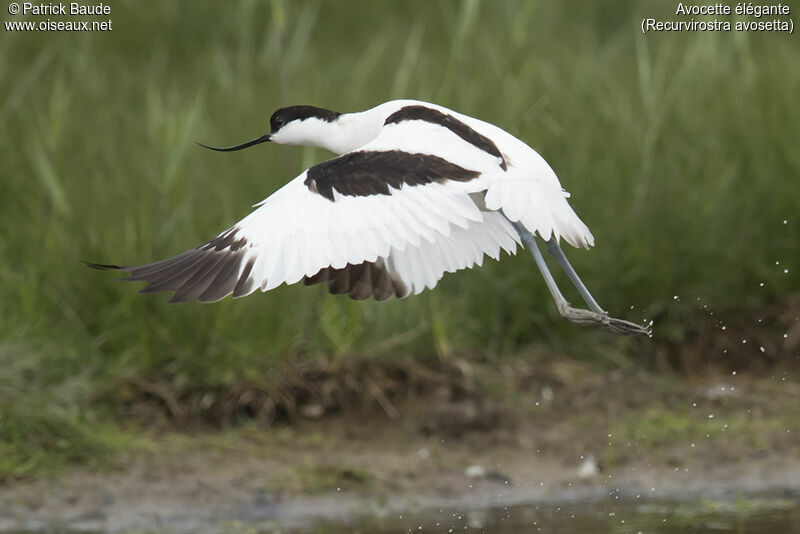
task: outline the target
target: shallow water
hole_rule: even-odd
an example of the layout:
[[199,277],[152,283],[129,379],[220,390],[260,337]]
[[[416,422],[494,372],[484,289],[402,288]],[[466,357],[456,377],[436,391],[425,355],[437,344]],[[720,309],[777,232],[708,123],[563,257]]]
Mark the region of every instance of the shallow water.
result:
[[459,510],[440,510],[416,514],[397,515],[363,520],[355,524],[321,524],[310,532],[336,534],[357,532],[382,534],[407,533],[449,533],[462,532],[507,534],[523,532],[534,532],[567,534],[592,533],[711,533],[734,532],[738,534],[800,533],[800,501],[796,498],[764,499],[743,498],[734,501],[656,502],[588,502],[529,505],[483,509]]
[[[194,534],[287,534],[291,533],[332,534],[471,533],[509,534],[522,532],[570,534],[605,533],[625,534],[730,533],[743,534],[800,533],[800,495],[792,494],[779,497],[743,497],[733,500],[656,501],[624,500],[583,500],[570,502],[533,504],[486,508],[458,508],[431,510],[401,514],[372,511],[371,515],[345,522],[320,521],[312,526],[288,526],[274,519],[258,522],[227,520],[217,523],[190,517],[176,518],[161,527],[130,530],[115,528],[107,532],[146,534],[181,534],[190,532]],[[0,534],[102,534],[102,529],[75,530],[52,528],[18,531],[0,530]]]

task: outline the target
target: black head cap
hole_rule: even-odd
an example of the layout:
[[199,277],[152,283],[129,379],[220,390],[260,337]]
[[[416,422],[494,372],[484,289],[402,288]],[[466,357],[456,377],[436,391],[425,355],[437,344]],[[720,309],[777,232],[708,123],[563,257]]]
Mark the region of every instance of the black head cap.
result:
[[286,124],[296,120],[303,120],[309,118],[317,118],[327,122],[331,122],[337,119],[341,115],[338,112],[318,107],[303,105],[298,105],[281,108],[272,114],[270,121],[271,133],[275,133]]

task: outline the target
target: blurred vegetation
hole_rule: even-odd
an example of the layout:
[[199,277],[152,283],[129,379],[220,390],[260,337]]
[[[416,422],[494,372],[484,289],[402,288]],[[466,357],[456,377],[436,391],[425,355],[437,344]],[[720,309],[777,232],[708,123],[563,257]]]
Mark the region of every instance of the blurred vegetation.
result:
[[576,1],[296,2],[278,1],[113,3],[111,33],[0,33],[0,257],[0,450],[27,441],[12,464],[0,463],[0,478],[35,458],[38,450],[87,451],[106,447],[90,428],[117,417],[132,395],[130,384],[157,382],[169,391],[218,389],[242,382],[263,384],[288,358],[326,356],[336,363],[352,358],[446,357],[457,354],[492,360],[542,344],[571,357],[617,363],[631,361],[643,346],[636,341],[580,328],[560,320],[527,252],[471,272],[446,276],[436,291],[402,301],[358,303],[325,294],[325,288],[281,287],[266,295],[208,305],[168,305],[166,295],[146,296],[82,265],[80,260],[132,264],[168,257],[204,241],[249,212],[249,206],[327,154],[310,149],[265,146],[232,155],[200,150],[193,141],[227,145],[265,133],[270,112],[285,104],[308,103],[346,112],[402,97],[433,101],[497,124],[526,140],[550,162],[598,241],[595,250],[567,252],[597,299],[614,314],[635,320],[656,319],[656,335],[678,343],[700,303],[720,312],[757,305],[798,291],[800,139],[800,51],[797,39],[783,34],[707,33],[640,34],[640,18],[670,14],[663,2]]

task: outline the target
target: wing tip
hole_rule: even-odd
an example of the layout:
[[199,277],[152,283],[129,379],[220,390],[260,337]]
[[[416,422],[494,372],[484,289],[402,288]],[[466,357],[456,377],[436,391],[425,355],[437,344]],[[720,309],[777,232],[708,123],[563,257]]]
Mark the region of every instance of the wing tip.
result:
[[126,267],[118,265],[110,264],[106,264],[90,262],[85,260],[80,260],[85,266],[93,269],[102,270],[125,270]]

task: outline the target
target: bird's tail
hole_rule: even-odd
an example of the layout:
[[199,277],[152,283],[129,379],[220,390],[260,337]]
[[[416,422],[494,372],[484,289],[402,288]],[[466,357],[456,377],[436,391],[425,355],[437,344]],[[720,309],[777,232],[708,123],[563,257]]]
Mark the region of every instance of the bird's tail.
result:
[[498,176],[490,184],[485,197],[485,204],[489,210],[501,210],[512,222],[521,222],[530,232],[539,234],[543,239],[549,240],[552,235],[557,239],[564,238],[571,246],[588,248],[594,245],[594,237],[587,226],[572,209],[567,200],[569,194],[561,188],[556,178],[546,180],[524,175],[514,175],[509,172],[507,176]]

